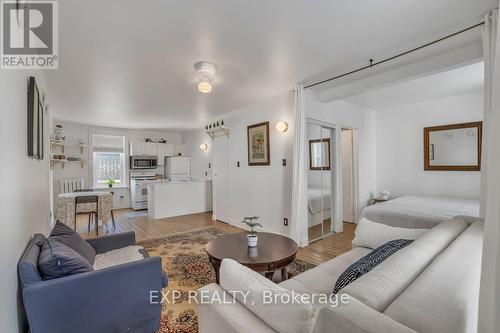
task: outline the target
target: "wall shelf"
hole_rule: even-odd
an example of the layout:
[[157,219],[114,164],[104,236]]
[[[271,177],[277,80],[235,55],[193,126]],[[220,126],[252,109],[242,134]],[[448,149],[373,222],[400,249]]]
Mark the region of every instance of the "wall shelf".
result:
[[51,159],[50,161],[51,167],[60,163],[63,169],[64,169],[64,165],[67,163],[72,164],[80,164],[82,169],[88,161],[84,160],[72,161],[64,159]]
[[214,141],[216,137],[225,136],[229,138],[230,130],[228,127],[223,126],[212,129],[210,129],[206,130],[207,133],[213,141]]
[[80,149],[80,153],[83,154],[85,148],[87,148],[87,146],[83,144],[81,145],[70,145],[60,141],[55,141],[51,140],[50,144],[51,146],[51,150],[52,150],[57,147],[60,147],[63,154],[65,152],[65,148],[67,148]]

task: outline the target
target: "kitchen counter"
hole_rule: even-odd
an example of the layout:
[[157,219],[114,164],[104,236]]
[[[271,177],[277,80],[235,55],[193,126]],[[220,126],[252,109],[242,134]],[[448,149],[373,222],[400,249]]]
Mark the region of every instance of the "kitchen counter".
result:
[[148,212],[149,216],[155,219],[165,218],[183,215],[207,212],[212,210],[212,182],[199,180],[183,181],[156,180],[148,183]]

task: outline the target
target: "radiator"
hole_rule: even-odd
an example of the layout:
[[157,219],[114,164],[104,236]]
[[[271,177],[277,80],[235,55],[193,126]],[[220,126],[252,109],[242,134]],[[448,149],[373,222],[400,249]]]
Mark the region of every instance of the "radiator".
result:
[[78,189],[83,189],[84,187],[84,178],[72,178],[70,179],[65,179],[59,180],[60,192],[58,193],[64,193],[73,192]]

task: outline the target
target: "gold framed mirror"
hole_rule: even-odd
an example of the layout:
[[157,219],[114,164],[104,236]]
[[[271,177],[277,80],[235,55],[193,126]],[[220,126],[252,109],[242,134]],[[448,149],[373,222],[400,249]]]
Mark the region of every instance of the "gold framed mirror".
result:
[[482,131],[482,121],[474,122],[428,127],[424,128],[424,171],[480,171],[481,165]]

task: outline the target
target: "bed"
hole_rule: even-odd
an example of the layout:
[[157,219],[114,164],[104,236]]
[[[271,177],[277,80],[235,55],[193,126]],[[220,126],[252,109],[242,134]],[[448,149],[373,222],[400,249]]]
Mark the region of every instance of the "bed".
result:
[[413,196],[405,196],[366,207],[360,215],[371,221],[397,227],[421,229],[428,229],[433,227],[443,221],[459,215],[463,215],[479,217],[479,200],[473,200],[439,197]]
[[321,188],[309,187],[308,190],[308,227],[310,227],[321,223],[331,217],[331,194],[330,190],[322,189]]

